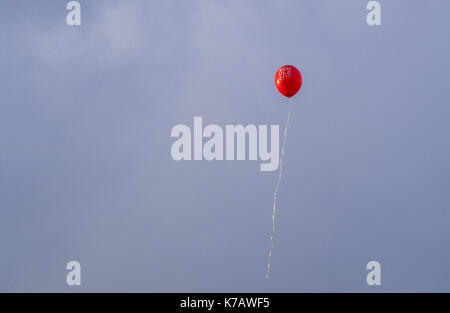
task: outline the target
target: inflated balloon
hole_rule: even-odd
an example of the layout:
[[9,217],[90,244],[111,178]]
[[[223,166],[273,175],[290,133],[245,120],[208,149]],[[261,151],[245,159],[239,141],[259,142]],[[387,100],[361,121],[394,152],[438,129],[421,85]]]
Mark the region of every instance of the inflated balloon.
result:
[[295,67],[291,65],[285,65],[278,70],[275,76],[275,84],[279,92],[284,96],[289,98],[289,110],[284,132],[282,149],[279,164],[279,173],[276,186],[273,195],[273,204],[272,227],[272,232],[270,237],[271,245],[269,252],[266,276],[268,280],[271,269],[272,250],[274,249],[275,224],[275,220],[277,208],[277,196],[282,176],[283,168],[283,160],[288,129],[291,113],[292,102],[291,98],[300,90],[302,83],[302,77],[299,70]]
[[302,77],[300,71],[295,67],[291,65],[285,65],[278,70],[275,76],[275,84],[279,92],[286,97],[290,98],[294,96],[300,89],[302,84]]

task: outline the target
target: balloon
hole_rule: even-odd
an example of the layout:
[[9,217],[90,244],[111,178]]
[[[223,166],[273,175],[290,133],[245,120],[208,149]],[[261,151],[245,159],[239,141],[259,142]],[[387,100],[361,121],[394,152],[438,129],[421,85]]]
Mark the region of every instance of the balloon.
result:
[[302,77],[300,71],[295,67],[291,65],[285,65],[278,70],[275,76],[275,84],[279,92],[286,97],[290,98],[296,94],[300,90],[302,83]]

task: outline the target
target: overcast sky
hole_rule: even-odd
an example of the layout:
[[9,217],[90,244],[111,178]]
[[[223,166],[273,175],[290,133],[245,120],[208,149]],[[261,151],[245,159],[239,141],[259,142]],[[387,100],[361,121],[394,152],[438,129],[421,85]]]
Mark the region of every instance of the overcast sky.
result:
[[[450,1],[382,1],[382,27],[369,27],[366,22],[366,0],[220,1],[130,1],[82,0],[82,26],[66,26],[66,1],[15,1],[2,1],[0,11],[0,291],[298,292],[303,291],[450,291],[450,134],[449,57]],[[280,192],[271,280],[265,280],[276,172],[260,172],[259,161],[174,161],[170,156],[172,126],[179,124],[193,125],[193,116],[202,116],[205,124],[278,124],[283,128],[289,102],[278,93],[273,82],[276,69],[288,63],[299,67],[305,80],[300,94],[294,98]],[[374,259],[382,263],[382,287],[369,287],[366,283],[366,263]],[[66,262],[78,260],[82,268],[82,286],[70,288],[66,283]]]

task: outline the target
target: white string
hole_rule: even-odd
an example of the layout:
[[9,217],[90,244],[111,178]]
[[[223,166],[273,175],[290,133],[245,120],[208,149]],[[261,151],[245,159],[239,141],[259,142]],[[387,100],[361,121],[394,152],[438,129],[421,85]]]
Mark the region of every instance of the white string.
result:
[[289,110],[284,132],[283,144],[281,154],[279,168],[279,174],[275,190],[273,196],[274,194],[273,200],[274,198],[273,204],[272,227],[272,233],[270,237],[271,243],[271,247],[269,251],[268,260],[267,270],[265,278],[268,280],[271,266],[272,251],[274,247],[275,224],[277,197],[278,192],[282,176],[283,166],[283,159],[285,148],[288,127],[290,119],[291,111],[291,106],[292,102],[290,97],[289,99]]

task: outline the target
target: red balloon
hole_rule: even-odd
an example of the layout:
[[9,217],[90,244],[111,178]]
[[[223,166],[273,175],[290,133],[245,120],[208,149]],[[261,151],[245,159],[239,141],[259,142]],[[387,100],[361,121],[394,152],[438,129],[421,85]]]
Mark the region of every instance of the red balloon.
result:
[[291,65],[285,65],[278,70],[275,76],[275,84],[279,92],[286,97],[290,98],[296,94],[300,90],[302,83],[302,77],[300,71],[295,67]]

